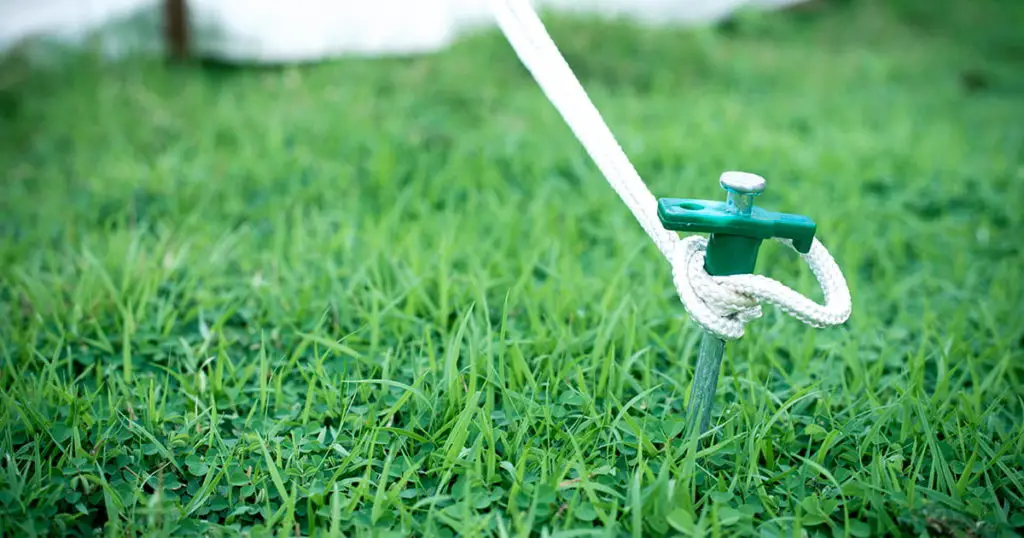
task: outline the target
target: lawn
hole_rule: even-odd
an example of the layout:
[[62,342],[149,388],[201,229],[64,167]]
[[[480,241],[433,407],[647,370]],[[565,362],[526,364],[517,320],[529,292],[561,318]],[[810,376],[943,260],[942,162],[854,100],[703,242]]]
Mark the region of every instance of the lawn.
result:
[[[850,281],[854,314],[843,328],[813,330],[773,309],[727,350],[710,433],[700,445],[686,443],[683,418],[699,335],[673,292],[670,270],[496,31],[467,37],[444,53],[414,58],[346,59],[317,65],[255,68],[166,64],[145,56],[107,63],[86,54],[62,54],[45,70],[8,58],[0,83],[0,534],[407,536],[657,536],[679,534],[790,536],[1011,536],[1024,530],[1024,46],[1021,4],[993,2],[820,2],[800,11],[746,17],[704,30],[642,29],[628,23],[549,17],[552,34],[656,196],[720,199],[718,174],[731,168],[760,173],[769,181],[760,206],[810,216]],[[791,251],[767,243],[758,269],[816,298],[813,278]]]

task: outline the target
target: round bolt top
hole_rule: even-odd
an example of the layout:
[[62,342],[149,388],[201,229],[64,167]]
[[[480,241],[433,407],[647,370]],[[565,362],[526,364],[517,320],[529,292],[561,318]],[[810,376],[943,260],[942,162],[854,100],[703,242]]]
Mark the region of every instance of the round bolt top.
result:
[[720,175],[720,184],[725,190],[743,194],[749,194],[754,195],[762,193],[765,189],[766,185],[766,180],[761,176],[751,173],[735,171],[727,171]]

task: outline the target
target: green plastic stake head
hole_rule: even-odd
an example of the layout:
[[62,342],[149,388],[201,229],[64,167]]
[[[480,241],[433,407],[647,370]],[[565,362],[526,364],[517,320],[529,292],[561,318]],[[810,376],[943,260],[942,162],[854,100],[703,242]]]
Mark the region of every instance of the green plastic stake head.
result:
[[726,202],[691,199],[663,198],[658,200],[658,214],[663,226],[670,230],[694,233],[711,233],[704,266],[711,275],[728,275],[753,273],[759,248],[762,241],[774,237],[790,239],[798,252],[809,252],[816,230],[816,224],[809,217],[769,211],[754,206],[754,198],[764,191],[766,183],[762,177],[744,172],[725,172],[720,179],[720,184],[727,192]]

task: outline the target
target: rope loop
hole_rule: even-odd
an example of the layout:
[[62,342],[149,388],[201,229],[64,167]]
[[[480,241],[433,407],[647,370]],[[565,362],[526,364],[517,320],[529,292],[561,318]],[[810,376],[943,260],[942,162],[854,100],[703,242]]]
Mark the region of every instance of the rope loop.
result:
[[[675,253],[670,259],[675,287],[682,303],[692,320],[705,330],[724,340],[734,340],[743,336],[746,324],[763,316],[762,304],[773,304],[787,314],[811,326],[822,327],[843,324],[852,312],[852,302],[844,276],[832,257],[822,243],[816,238],[808,254],[800,254],[816,278],[825,298],[824,304],[819,304],[777,281],[761,275],[748,274],[725,276],[712,276],[705,271],[704,264],[708,240],[701,236],[691,236],[681,240]],[[791,241],[783,239],[776,240],[792,248]]]

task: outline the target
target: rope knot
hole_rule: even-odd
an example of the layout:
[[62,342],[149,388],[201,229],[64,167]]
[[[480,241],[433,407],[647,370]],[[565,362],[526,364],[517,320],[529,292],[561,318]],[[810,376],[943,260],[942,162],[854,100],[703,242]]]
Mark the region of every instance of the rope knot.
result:
[[[820,327],[841,324],[847,320],[852,310],[850,295],[843,275],[825,248],[815,239],[810,252],[801,255],[814,273],[825,296],[825,305],[820,305],[775,280],[759,275],[711,276],[704,267],[708,239],[701,236],[689,236],[679,241],[670,259],[675,287],[690,318],[705,330],[724,340],[734,340],[743,336],[746,324],[762,316],[763,312],[761,304],[766,302],[781,307],[784,312],[811,326]],[[791,247],[791,241],[778,240]]]
[[718,278],[707,273],[704,267],[708,240],[701,236],[690,236],[680,242],[671,262],[673,271],[673,281],[685,308],[692,320],[704,329],[726,340],[736,339],[744,335],[744,326],[749,322],[762,316],[763,312],[759,302],[751,296],[722,285]]

